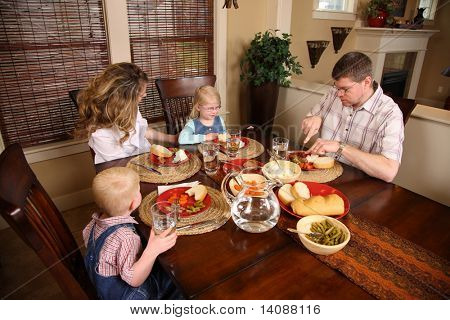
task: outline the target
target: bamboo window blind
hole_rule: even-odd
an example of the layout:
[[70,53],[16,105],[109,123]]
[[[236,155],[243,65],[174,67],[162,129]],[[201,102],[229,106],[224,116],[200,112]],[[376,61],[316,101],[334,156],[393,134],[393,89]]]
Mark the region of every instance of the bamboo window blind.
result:
[[102,0],[54,0],[50,1],[40,0],[11,0],[2,2],[0,10],[0,70],[1,74],[0,87],[0,128],[5,145],[18,142],[24,147],[55,141],[69,139],[74,128],[74,124],[78,119],[78,112],[68,94],[70,90],[84,88],[89,80],[109,64],[106,33],[104,24]]
[[214,46],[213,42],[214,10],[213,0],[173,0],[169,1],[159,0],[128,0],[127,5],[132,61],[146,72],[150,79],[147,91],[147,97],[140,103],[140,110],[144,118],[155,121],[162,119],[163,114],[160,100],[154,80],[158,78],[173,78],[208,75],[214,75],[214,65],[213,56]]

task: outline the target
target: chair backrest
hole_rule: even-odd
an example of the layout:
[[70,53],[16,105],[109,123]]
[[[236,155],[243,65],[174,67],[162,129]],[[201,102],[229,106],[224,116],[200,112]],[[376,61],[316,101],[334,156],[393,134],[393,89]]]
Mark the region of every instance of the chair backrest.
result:
[[79,109],[77,101],[77,97],[80,90],[78,89],[73,90],[69,91],[69,95],[77,110]]
[[390,96],[393,100],[399,107],[402,112],[404,125],[406,125],[407,122],[412,112],[416,105],[415,99],[411,99],[394,96]]
[[156,79],[155,83],[161,99],[168,134],[177,134],[183,129],[188,119],[193,106],[193,99],[195,91],[198,87],[206,85],[214,86],[216,81],[216,75],[210,75],[206,76],[191,77],[172,79]]
[[81,299],[96,298],[95,290],[89,279],[80,250],[61,214],[49,196],[40,184],[27,162],[22,149],[19,144],[12,144],[6,148],[0,156],[0,213],[7,222],[27,245],[34,250],[53,276],[64,294],[70,299]]

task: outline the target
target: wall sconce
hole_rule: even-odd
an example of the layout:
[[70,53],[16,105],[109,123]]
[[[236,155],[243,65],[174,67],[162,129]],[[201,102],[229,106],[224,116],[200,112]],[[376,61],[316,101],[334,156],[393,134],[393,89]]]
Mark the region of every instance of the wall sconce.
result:
[[308,50],[311,64],[311,68],[314,68],[315,66],[318,62],[324,50],[325,50],[329,43],[329,41],[321,40],[317,40],[319,41],[307,41]]
[[351,32],[352,28],[350,27],[331,27],[331,29],[333,40],[333,44],[336,55],[341,48],[343,43],[350,32]]
[[228,10],[230,7],[231,9],[232,3],[235,9],[239,8],[237,1],[238,0],[225,0],[224,4],[222,8],[225,8],[225,6]]

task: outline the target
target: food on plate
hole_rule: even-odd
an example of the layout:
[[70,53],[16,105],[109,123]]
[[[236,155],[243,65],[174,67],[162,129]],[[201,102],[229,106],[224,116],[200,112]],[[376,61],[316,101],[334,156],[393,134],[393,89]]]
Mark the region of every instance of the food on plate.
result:
[[[244,181],[246,185],[250,186],[248,190],[249,195],[260,196],[261,196],[265,193],[259,190],[261,190],[261,185],[265,184],[266,180],[262,175],[258,174],[250,173],[252,174],[242,174],[241,176]],[[236,181],[236,178],[232,178],[229,183],[229,187],[231,191],[234,196],[237,196],[240,191],[241,191],[243,186]]]
[[335,194],[331,194],[326,196],[312,196],[308,199],[298,198],[291,203],[292,210],[297,214],[302,216],[315,215],[339,215],[343,214],[345,210],[344,205],[344,201],[339,195]]
[[189,158],[187,156],[184,149],[178,149],[180,150],[176,151],[175,156],[173,160],[173,163],[176,163],[181,162]]
[[259,161],[253,160],[247,160],[242,166],[245,168],[257,167],[262,165]]
[[334,159],[330,157],[322,157],[318,155],[306,155],[306,153],[302,151],[297,152],[292,152],[289,157],[291,161],[299,165],[302,170],[327,169],[333,168],[334,164]]
[[324,219],[323,221],[319,222],[314,222],[311,224],[310,231],[317,234],[305,234],[306,238],[316,243],[323,245],[327,245],[329,246],[341,244],[345,241],[347,237],[345,231],[339,227],[328,221],[328,219]]
[[168,158],[166,157],[171,157],[173,154],[174,153],[167,148],[163,146],[155,144],[152,144],[150,150],[151,153],[159,157]]
[[195,201],[203,201],[207,194],[207,188],[203,185],[201,185],[199,184],[187,190],[186,193],[190,196],[194,196]]
[[278,192],[278,196],[282,202],[286,205],[290,205],[295,199],[295,198],[291,191],[292,187],[290,184],[285,184],[280,188]]
[[310,196],[310,191],[308,187],[304,183],[300,182],[296,182],[292,187],[291,191],[293,196],[296,198],[309,199],[311,195]]
[[333,167],[334,165],[334,159],[330,157],[319,157],[313,161],[313,164],[315,168],[320,169],[329,169]]

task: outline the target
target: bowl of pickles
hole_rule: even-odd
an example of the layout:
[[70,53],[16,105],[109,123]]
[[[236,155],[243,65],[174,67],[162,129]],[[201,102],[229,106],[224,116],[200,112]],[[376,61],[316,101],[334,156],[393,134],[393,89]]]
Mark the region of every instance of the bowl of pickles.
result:
[[303,245],[309,250],[314,253],[322,255],[329,255],[338,252],[346,246],[350,239],[350,231],[344,224],[336,219],[320,215],[310,215],[299,220],[297,224],[297,229],[299,237]]

